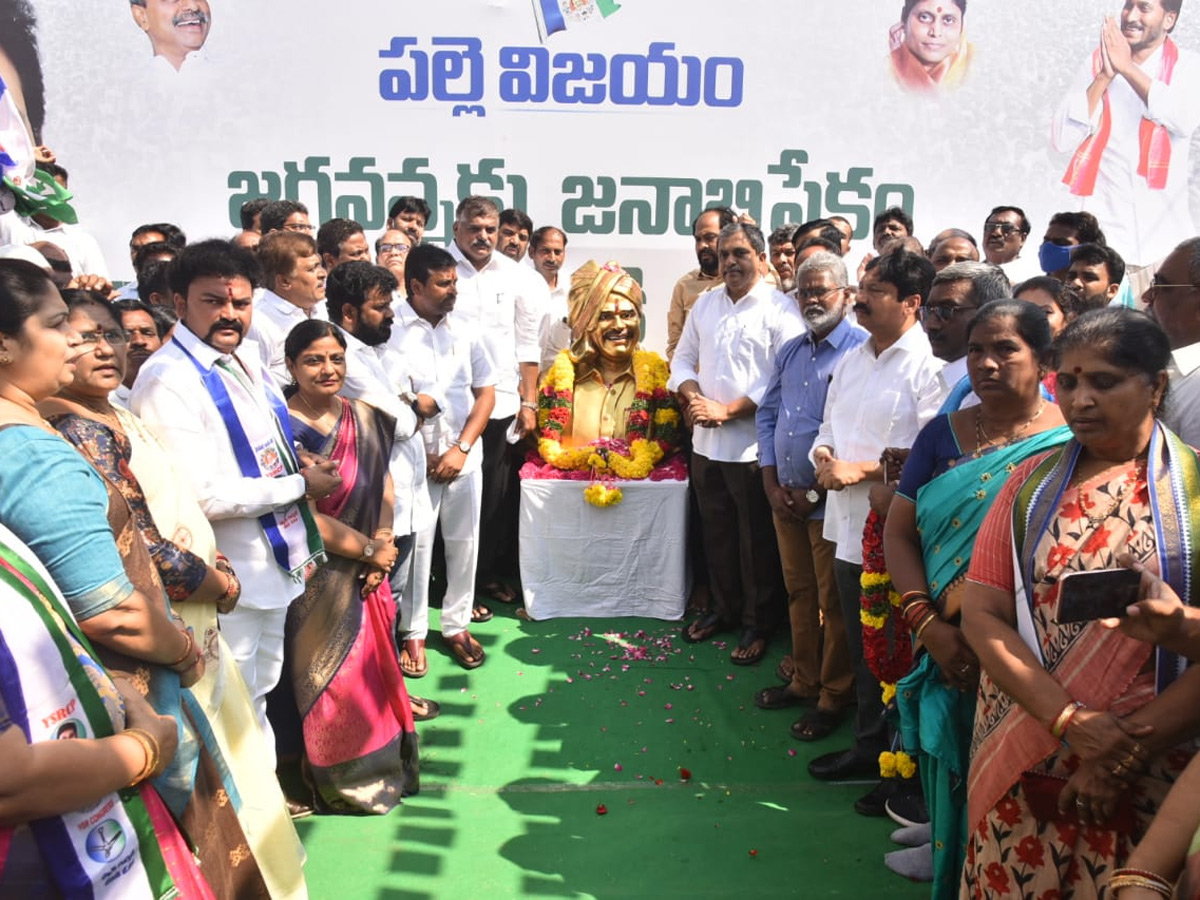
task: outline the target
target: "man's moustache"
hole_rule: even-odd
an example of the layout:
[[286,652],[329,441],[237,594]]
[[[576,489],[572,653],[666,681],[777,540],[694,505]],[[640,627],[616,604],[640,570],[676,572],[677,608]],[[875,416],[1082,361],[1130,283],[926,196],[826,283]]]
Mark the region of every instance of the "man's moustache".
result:
[[231,330],[236,331],[239,335],[243,334],[244,329],[241,323],[235,320],[220,320],[210,327],[208,334],[210,337],[218,331],[227,330]]
[[172,24],[177,27],[181,22],[194,19],[203,25],[209,24],[209,17],[201,11],[197,10],[186,10],[173,17]]

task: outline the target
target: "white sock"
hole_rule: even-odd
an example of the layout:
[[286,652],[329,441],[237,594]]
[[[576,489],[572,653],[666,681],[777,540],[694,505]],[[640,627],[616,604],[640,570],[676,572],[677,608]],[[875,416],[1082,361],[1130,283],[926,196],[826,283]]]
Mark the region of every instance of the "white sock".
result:
[[931,882],[933,878],[933,852],[931,843],[927,843],[920,846],[895,851],[885,854],[884,860],[887,867],[894,872],[916,882]]

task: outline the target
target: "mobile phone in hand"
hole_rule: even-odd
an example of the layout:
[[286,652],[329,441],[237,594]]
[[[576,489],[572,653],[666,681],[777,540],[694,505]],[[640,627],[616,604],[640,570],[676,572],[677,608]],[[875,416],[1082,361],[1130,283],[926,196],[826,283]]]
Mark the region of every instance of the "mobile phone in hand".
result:
[[1126,607],[1137,602],[1141,575],[1131,569],[1117,568],[1068,573],[1060,578],[1057,621],[1061,623],[1085,622],[1103,618],[1118,618],[1126,616]]

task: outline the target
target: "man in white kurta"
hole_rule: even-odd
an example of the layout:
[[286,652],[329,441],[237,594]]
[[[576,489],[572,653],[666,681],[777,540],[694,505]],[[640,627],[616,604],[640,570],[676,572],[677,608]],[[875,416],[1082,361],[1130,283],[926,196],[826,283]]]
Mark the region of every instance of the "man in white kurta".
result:
[[692,484],[698,499],[714,609],[684,629],[685,641],[702,641],[727,628],[742,628],[742,637],[731,658],[738,665],[756,661],[764,654],[770,629],[782,621],[785,592],[772,520],[757,461],[756,412],[774,369],[775,357],[782,345],[805,330],[797,304],[761,280],[760,271],[766,260],[765,238],[756,226],[736,222],[721,230],[718,247],[723,286],[701,295],[686,320],[671,365],[670,388],[679,392],[687,420],[693,425]]
[[[1163,0],[1149,0],[1145,3],[1126,3],[1118,22],[1108,16],[1101,30],[1100,46],[1084,61],[1054,119],[1052,142],[1057,151],[1076,154],[1066,180],[1081,201],[1079,208],[1092,212],[1100,221],[1109,242],[1135,270],[1158,262],[1181,240],[1196,233],[1188,205],[1191,137],[1200,123],[1200,57],[1177,46],[1169,37],[1180,12],[1166,10]],[[1085,162],[1084,142],[1090,140],[1091,156],[1098,155],[1098,165]]]
[[[833,779],[878,777],[878,753],[887,749],[879,686],[864,659],[860,614],[863,532],[870,509],[870,487],[885,480],[880,458],[886,448],[910,448],[921,428],[937,413],[949,390],[938,375],[944,363],[935,357],[925,332],[917,323],[918,311],[929,295],[934,276],[932,264],[922,256],[901,249],[871,260],[862,278],[854,308],[858,322],[872,337],[841,360],[831,378],[823,420],[811,452],[819,483],[828,490],[823,536],[836,544],[834,572],[854,672],[857,702],[854,748],[817,757],[808,768],[813,777]],[[875,815],[883,814],[881,798]]]
[[425,421],[421,429],[427,463],[428,488],[435,521],[417,536],[410,591],[401,601],[401,627],[407,638],[425,639],[428,632],[429,585],[436,532],[440,524],[445,549],[446,585],[440,622],[442,635],[460,663],[472,667],[483,660],[483,650],[470,636],[478,551],[482,488],[482,446],[479,441],[495,403],[495,375],[478,330],[452,313],[457,299],[457,261],[442,248],[422,244],[411,251],[406,267],[408,298],[398,310],[389,343],[410,366],[416,391],[433,397],[441,413]]
[[216,372],[253,456],[263,468],[289,454],[283,399],[251,342],[241,340],[251,321],[253,279],[256,267],[251,255],[222,241],[209,241],[189,246],[178,258],[174,297],[180,318],[171,340],[145,362],[131,395],[131,407],[169,451],[179,472],[188,477],[206,516],[210,519],[219,549],[228,556],[242,583],[242,596],[235,610],[221,616],[221,629],[251,694],[269,749],[275,746],[266,715],[266,696],[279,681],[283,665],[284,627],[288,605],[304,591],[305,567],[313,562],[312,554],[292,553],[285,566],[265,529],[262,517],[273,517],[282,533],[305,540],[299,504],[328,495],[340,481],[332,462],[299,469],[293,457],[273,475],[248,476],[239,461],[229,426],[204,379]]
[[310,235],[292,231],[275,231],[262,240],[256,253],[262,265],[265,288],[255,299],[255,313],[248,337],[258,346],[263,362],[280,386],[292,381],[284,360],[284,344],[289,333],[297,325],[310,318],[324,318],[327,274],[316,248],[316,243]]

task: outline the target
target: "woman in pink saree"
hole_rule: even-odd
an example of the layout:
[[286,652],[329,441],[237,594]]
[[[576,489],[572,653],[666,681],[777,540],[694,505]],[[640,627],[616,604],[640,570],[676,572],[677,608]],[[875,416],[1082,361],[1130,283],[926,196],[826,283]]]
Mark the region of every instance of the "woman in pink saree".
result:
[[314,505],[329,561],[308,576],[305,593],[289,609],[286,631],[290,678],[302,724],[305,757],[318,807],[333,812],[385,814],[418,788],[418,750],[412,710],[394,646],[395,606],[386,576],[397,556],[391,533],[393,501],[388,465],[395,425],[390,415],[369,405],[337,396],[345,377],[345,340],[336,326],[312,319],[294,328],[285,345],[285,357],[298,387],[288,400],[294,434],[306,450],[334,461],[343,479],[339,490]]

